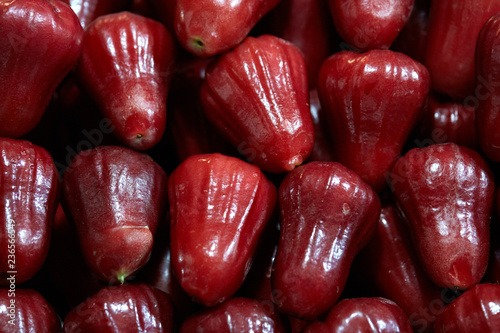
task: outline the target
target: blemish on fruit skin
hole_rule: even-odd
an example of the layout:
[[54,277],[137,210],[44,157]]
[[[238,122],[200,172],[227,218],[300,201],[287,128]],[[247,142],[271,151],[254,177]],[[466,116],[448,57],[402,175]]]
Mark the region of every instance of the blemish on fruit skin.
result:
[[350,208],[349,204],[348,203],[344,203],[342,207],[344,215],[348,215],[349,214],[351,209]]

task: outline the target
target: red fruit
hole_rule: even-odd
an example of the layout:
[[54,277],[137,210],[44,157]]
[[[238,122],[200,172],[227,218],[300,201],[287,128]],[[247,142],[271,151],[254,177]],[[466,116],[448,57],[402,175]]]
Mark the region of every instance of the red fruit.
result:
[[204,332],[205,333],[221,333],[219,332],[232,333],[250,332],[261,333],[274,333],[285,332],[275,307],[273,303],[269,301],[262,301],[245,298],[232,298],[214,308],[206,310],[187,319],[181,326],[180,333]]
[[177,0],[176,7],[174,14],[174,23],[177,36],[179,41],[185,49],[194,54],[202,57],[214,55],[230,49],[241,43],[259,20],[274,7],[278,4],[280,0],[249,0],[245,1],[213,0]]
[[158,143],[164,133],[166,121],[166,100],[174,59],[174,42],[165,27],[159,22],[128,12],[100,16],[87,27],[84,34],[82,55],[77,68],[80,79],[105,116],[110,119],[115,128],[115,133],[118,138],[131,148],[141,150],[149,149]]
[[20,289],[15,287],[10,289],[4,288],[0,288],[0,332],[5,333],[34,332],[59,333],[61,330],[61,323],[53,307],[46,301],[44,297],[34,290],[28,289]]
[[28,133],[38,124],[56,88],[77,61],[81,51],[81,43],[83,32],[77,17],[69,6],[59,1],[18,0],[16,1],[3,1],[0,5],[0,35],[4,37],[0,38],[0,90],[4,96],[0,100],[0,136],[19,137]]
[[310,91],[310,110],[314,126],[315,140],[313,150],[308,160],[311,161],[318,161],[327,162],[334,161],[334,157],[331,149],[332,143],[331,134],[329,131],[324,111],[320,102],[317,90],[315,89]]
[[472,150],[451,143],[434,145],[424,148],[415,148],[399,159],[392,169],[391,180],[398,205],[408,224],[415,249],[427,274],[438,286],[468,290],[480,281],[487,267],[489,243],[489,228],[494,192],[494,180],[488,166],[479,154]]
[[367,51],[373,49],[385,49],[389,48],[405,25],[409,18],[414,4],[414,0],[382,0],[376,1],[354,0],[349,1],[337,0],[328,0],[334,23],[340,36],[349,44],[360,51]]
[[446,94],[455,99],[465,99],[466,103],[474,94],[476,85],[474,65],[475,50],[479,32],[485,23],[492,15],[500,10],[500,0],[463,1],[449,0],[432,1],[430,14],[429,31],[427,40],[426,57],[425,63],[431,75],[433,90]]
[[125,285],[106,287],[82,303],[68,314],[64,321],[64,333],[95,332],[145,332],[152,333],[161,332],[168,333],[173,332],[173,309],[167,295],[163,292],[150,286],[143,284]]
[[430,83],[429,75],[424,66],[403,54],[387,50],[373,50],[363,54],[346,51],[335,54],[325,61],[319,75],[318,90],[322,106],[328,121],[333,143],[332,147],[335,160],[358,173],[364,181],[370,185],[378,192],[385,188],[387,184],[386,174],[400,155],[403,144],[416,123],[427,100]]
[[500,309],[500,285],[488,284],[478,284],[460,296],[445,308],[436,321],[434,332],[439,333],[451,332],[456,333],[490,333],[499,332],[500,328],[500,316],[498,316]]
[[312,162],[298,168],[287,175],[281,184],[279,190],[279,199],[281,210],[281,220],[280,239],[272,273],[272,285],[276,303],[281,312],[298,316],[308,319],[314,319],[326,312],[335,304],[344,288],[352,261],[357,252],[368,243],[375,230],[380,211],[380,201],[375,192],[352,171],[338,163],[332,162]]
[[500,41],[497,39],[500,32],[500,13],[494,15],[486,22],[481,31],[478,38],[475,58],[477,87],[476,96],[478,100],[478,107],[476,113],[476,127],[482,151],[490,159],[497,162],[500,161],[500,131],[497,130],[500,123],[500,111],[498,99],[500,95],[500,76],[499,72],[500,64],[499,52]]
[[377,229],[372,239],[365,249],[358,254],[354,267],[363,275],[366,283],[371,286],[377,294],[393,301],[408,315],[411,324],[416,332],[432,332],[436,315],[444,306],[444,301],[440,290],[426,275],[412,246],[410,236],[403,221],[399,217],[395,208],[391,205],[387,205],[382,208]]
[[77,155],[64,174],[63,184],[65,211],[69,219],[75,222],[83,255],[90,268],[102,279],[108,282],[122,282],[146,263],[150,255],[158,222],[163,218],[167,196],[166,190],[167,176],[160,166],[147,155],[123,147],[101,146],[92,150],[84,151]]
[[171,256],[174,271],[183,289],[197,301],[206,306],[212,306],[222,302],[233,294],[239,288],[248,272],[261,234],[274,208],[276,200],[276,189],[257,167],[241,160],[216,153],[189,157],[176,168],[170,177],[168,187],[171,221]]
[[0,223],[1,227],[0,236],[0,285],[19,284],[31,278],[41,267],[48,253],[52,225],[59,198],[59,185],[58,174],[51,156],[46,150],[27,141],[4,138],[0,138],[0,206]]
[[401,308],[391,301],[383,298],[357,298],[353,299],[346,299],[340,302],[334,307],[330,311],[325,323],[316,322],[306,327],[303,332],[308,333],[350,332],[366,332],[389,333],[403,332],[409,333],[413,332],[407,317]]
[[77,16],[81,24],[84,29],[93,21],[100,16],[124,10],[131,4],[132,0],[62,0],[70,5],[73,10]]
[[208,118],[249,161],[256,164],[266,171],[275,172],[291,171],[296,165],[300,165],[311,153],[314,142],[314,131],[310,113],[306,70],[303,57],[300,51],[290,43],[270,35],[263,35],[257,38],[249,37],[239,46],[225,54],[207,70],[206,79],[201,89],[201,99]]

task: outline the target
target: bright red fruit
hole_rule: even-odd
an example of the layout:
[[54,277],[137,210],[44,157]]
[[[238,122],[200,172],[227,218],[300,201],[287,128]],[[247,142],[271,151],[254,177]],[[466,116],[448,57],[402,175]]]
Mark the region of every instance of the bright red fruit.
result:
[[400,333],[409,333],[413,332],[407,317],[401,308],[391,301],[383,298],[356,298],[354,299],[346,299],[341,301],[330,310],[325,323],[314,323],[306,327],[302,332],[306,333],[354,332]]
[[276,188],[263,174],[258,167],[236,158],[215,153],[189,157],[176,168],[170,177],[168,187],[171,221],[171,255],[174,271],[183,289],[197,301],[207,306],[212,306],[222,302],[229,297],[239,288],[248,272],[261,234],[273,211],[276,201]]
[[28,133],[38,124],[56,88],[77,61],[80,55],[83,31],[77,17],[68,5],[56,0],[41,1],[37,0],[18,0],[14,1],[1,1],[0,6],[0,65],[0,90],[3,96],[0,100],[0,136],[19,137]]
[[53,307],[46,301],[44,297],[35,290],[14,288],[12,289],[0,288],[0,332],[5,333],[36,332],[57,333],[61,332],[61,323]]
[[477,152],[453,143],[447,143],[412,149],[395,164],[391,173],[391,181],[398,205],[409,227],[414,246],[426,273],[437,285],[448,288],[469,289],[479,282],[485,272],[488,262],[489,238],[489,229],[494,193],[494,180],[487,164]]
[[46,150],[27,141],[4,138],[0,138],[0,206],[0,223],[1,227],[0,236],[0,285],[19,284],[31,278],[41,267],[48,253],[53,219],[57,208],[59,197],[59,176],[51,156]]
[[335,160],[360,174],[361,178],[377,191],[384,189],[387,184],[386,174],[400,155],[402,147],[410,132],[416,123],[427,101],[430,84],[429,74],[424,66],[404,54],[386,50],[373,50],[363,54],[347,51],[334,54],[324,62],[319,74],[318,89],[320,99],[332,136],[332,147]]
[[92,150],[84,151],[77,155],[64,174],[63,183],[65,210],[69,219],[75,223],[83,255],[90,268],[102,279],[108,282],[122,282],[146,263],[150,255],[153,243],[153,238],[159,221],[163,218],[166,207],[167,195],[166,191],[167,177],[162,168],[147,155],[123,147],[107,146],[100,146]]
[[499,100],[500,96],[500,40],[498,37],[500,33],[500,13],[494,15],[486,22],[481,31],[477,42],[475,62],[476,68],[476,79],[478,86],[476,94],[479,103],[476,113],[476,126],[481,148],[487,157],[496,162],[500,162],[500,133],[499,129],[500,121],[500,104]]
[[[432,88],[438,92],[446,94],[455,99],[463,99],[474,95],[476,86],[474,62],[476,44],[480,30],[488,19],[494,14],[500,10],[500,0],[481,0],[477,1],[469,0],[462,1],[450,0],[433,0],[431,4],[429,28],[426,51],[425,63],[431,75],[432,81]],[[483,78],[487,80],[489,76]]]
[[64,320],[64,333],[94,332],[107,333],[130,332],[167,333],[173,332],[173,308],[167,295],[160,290],[144,284],[105,287],[71,311]]
[[250,31],[259,20],[274,7],[278,4],[280,0],[248,0],[244,1],[224,0],[177,0],[174,16],[174,21],[176,33],[179,41],[186,50],[198,56],[211,56],[233,48],[243,41]]
[[492,333],[500,331],[500,297],[500,285],[488,284],[478,284],[460,296],[447,306],[437,319],[434,331],[436,333]]
[[166,28],[160,22],[127,12],[102,16],[93,21],[85,30],[82,55],[77,66],[79,79],[96,102],[105,116],[110,119],[115,128],[115,133],[118,138],[131,148],[142,150],[149,149],[159,142],[164,132],[166,123],[166,98],[170,82],[175,53],[173,40]]
[[209,333],[221,333],[219,332],[232,333],[250,332],[259,333],[285,333],[284,329],[277,311],[273,303],[269,301],[262,301],[245,298],[232,298],[214,308],[203,311],[192,316],[183,323],[179,332],[184,333],[200,332]]
[[226,53],[207,70],[206,79],[201,89],[201,99],[208,118],[249,161],[256,164],[266,171],[275,172],[285,172],[294,169],[296,165],[300,165],[311,153],[314,143],[314,131],[310,112],[306,69],[302,54],[294,45],[279,38],[269,35],[263,35],[257,38],[249,37],[236,48]]
[[84,29],[94,20],[100,16],[124,10],[131,4],[132,0],[62,0],[69,4],[79,19],[81,24]]
[[388,49],[396,38],[408,20],[412,11],[414,0],[380,0],[376,1],[356,0],[347,1],[341,0],[328,0],[334,23],[340,36],[349,44],[360,51],[367,51],[373,49]]
[[325,313],[335,304],[344,288],[353,258],[362,247],[366,245],[375,231],[380,211],[380,200],[370,186],[363,182],[357,174],[337,162],[312,162],[297,168],[286,176],[279,188],[279,199],[281,210],[281,220],[280,239],[272,273],[272,285],[276,303],[281,312],[298,316],[308,319],[314,319]]

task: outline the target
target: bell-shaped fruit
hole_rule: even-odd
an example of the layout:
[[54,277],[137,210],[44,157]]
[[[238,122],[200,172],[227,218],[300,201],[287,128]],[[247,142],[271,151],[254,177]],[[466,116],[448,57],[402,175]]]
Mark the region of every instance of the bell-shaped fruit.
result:
[[86,29],[84,34],[82,55],[78,63],[77,70],[79,78],[106,117],[113,123],[116,136],[129,147],[139,150],[149,149],[159,142],[164,132],[166,124],[166,98],[170,82],[175,53],[173,40],[166,28],[160,22],[129,12],[123,12],[101,16],[93,21]]
[[154,235],[159,222],[163,217],[166,210],[167,192],[166,194],[167,177],[162,168],[149,156],[124,147],[110,146],[100,146],[92,150],[84,151],[78,154],[64,173],[63,182],[63,199],[65,211],[69,220],[75,223],[83,255],[90,268],[103,280],[111,283],[122,282],[146,263],[151,253]]
[[256,164],[266,171],[275,172],[287,172],[301,164],[311,153],[314,143],[314,131],[310,111],[306,68],[302,54],[294,45],[279,38],[269,35],[263,35],[257,38],[249,37],[237,47],[221,56],[207,71],[205,81],[201,89],[201,99],[208,118],[249,161]]
[[127,9],[132,2],[132,0],[62,0],[69,4],[79,19],[81,24],[84,29],[94,20],[100,16],[116,12]]
[[215,153],[191,156],[179,165],[170,176],[168,187],[171,223],[171,258],[174,271],[183,289],[197,301],[207,306],[212,306],[222,302],[235,293],[242,283],[250,268],[260,236],[274,209],[276,201],[276,188],[264,175],[258,167],[236,158]]

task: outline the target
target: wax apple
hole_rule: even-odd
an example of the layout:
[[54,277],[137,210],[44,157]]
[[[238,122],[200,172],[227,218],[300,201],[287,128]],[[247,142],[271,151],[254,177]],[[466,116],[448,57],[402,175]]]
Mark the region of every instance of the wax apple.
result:
[[269,35],[262,35],[257,38],[249,37],[239,46],[225,54],[207,70],[206,79],[201,89],[201,99],[208,118],[249,161],[256,164],[264,170],[272,172],[287,172],[299,165],[309,156],[314,144],[314,131],[309,108],[307,77],[303,56],[295,46],[279,38]]
[[177,36],[179,41],[186,50],[198,56],[211,56],[233,48],[243,41],[250,31],[259,20],[274,7],[278,4],[280,0],[249,0],[245,1],[215,0],[177,0],[174,15],[174,23]]
[[16,1],[3,1],[0,5],[0,36],[0,57],[2,61],[0,67],[0,90],[4,96],[0,100],[0,136],[18,138],[30,132],[39,122],[57,86],[74,65],[80,56],[83,31],[77,17],[68,5],[56,0],[43,1],[31,0],[18,0]]
[[35,332],[57,333],[61,332],[61,323],[53,307],[46,301],[44,297],[35,290],[27,289],[15,288],[0,288],[0,331],[4,333]]
[[119,282],[123,283],[126,278],[135,272],[146,263],[150,255],[157,226],[165,213],[167,196],[166,191],[167,177],[162,168],[147,155],[123,147],[111,146],[101,146],[92,150],[84,151],[77,155],[64,174],[63,183],[64,206],[67,216],[76,226],[83,255],[90,268],[103,280],[112,283]]
[[414,0],[392,0],[372,1],[356,0],[352,1],[332,0],[328,1],[335,26],[339,34],[348,44],[361,51],[367,51],[373,49],[388,49],[401,31],[409,18],[414,4]]
[[329,130],[324,110],[322,108],[317,89],[310,90],[310,110],[314,126],[315,140],[314,146],[311,154],[308,159],[308,161],[318,161],[327,162],[335,160],[333,154],[331,147],[332,145],[331,140],[332,142],[331,134]]
[[404,54],[386,50],[373,50],[363,54],[347,51],[336,53],[325,61],[320,71],[318,85],[319,96],[332,136],[332,147],[335,160],[360,174],[361,178],[377,191],[383,190],[387,184],[386,174],[400,155],[402,147],[410,132],[418,120],[427,101],[430,84],[429,74],[425,67]]
[[312,162],[297,168],[286,176],[279,188],[279,199],[281,210],[281,220],[280,239],[272,273],[272,284],[276,304],[281,312],[309,319],[315,319],[326,312],[335,304],[344,288],[352,261],[357,252],[368,243],[375,230],[380,212],[380,200],[370,186],[363,182],[357,174],[336,162]]
[[258,167],[233,157],[225,156],[217,153],[192,156],[182,162],[170,176],[168,188],[171,222],[171,254],[173,269],[183,289],[198,302],[207,306],[213,306],[222,302],[236,292],[247,274],[254,256],[260,236],[273,211],[276,200],[276,188],[263,174]]
[[383,298],[376,297],[372,298],[364,298],[346,299],[341,301],[330,310],[325,323],[314,323],[306,327],[302,332],[306,333],[348,332],[366,332],[389,333],[399,332],[409,333],[413,332],[407,317],[401,308],[395,303]]
[[498,35],[500,31],[500,14],[495,14],[484,25],[479,35],[477,43],[475,60],[476,78],[479,90],[477,92],[478,107],[476,113],[476,126],[481,148],[487,157],[496,162],[500,161],[500,135],[498,129],[498,124],[500,124],[500,116],[498,99],[500,95],[500,76],[498,70],[500,66],[499,53],[498,48],[500,44],[498,40]]
[[77,16],[81,24],[84,29],[94,20],[100,16],[124,10],[131,4],[132,0],[62,0],[70,5],[73,10]]
[[433,89],[437,91],[448,95],[453,98],[462,101],[470,96],[474,96],[476,89],[475,71],[474,67],[475,51],[479,33],[486,21],[494,14],[500,10],[500,1],[496,0],[464,1],[444,0],[431,1],[430,18],[425,60],[426,65],[431,75]]
[[122,12],[99,17],[86,28],[83,40],[83,51],[77,67],[79,79],[96,102],[105,116],[111,120],[118,138],[131,148],[141,150],[149,149],[158,143],[164,132],[166,124],[166,98],[170,82],[175,53],[173,40],[166,28],[160,22],[127,12]]
[[79,305],[68,314],[64,321],[64,333],[92,332],[135,332],[168,333],[173,332],[173,308],[167,295],[161,291],[145,284],[137,284],[133,285],[125,285],[106,287]]
[[478,284],[460,296],[445,308],[443,312],[439,315],[435,324],[434,332],[439,333],[449,332],[464,333],[491,333],[500,331],[500,318],[497,311],[500,307],[500,286],[493,284]]
[[429,277],[438,285],[446,288],[469,289],[479,282],[484,274],[488,263],[489,237],[489,228],[494,192],[494,180],[488,165],[477,152],[453,143],[447,143],[412,149],[395,164],[391,173],[391,183],[398,205],[408,224],[414,245],[423,267]]
[[53,219],[56,211],[59,198],[59,176],[51,156],[46,150],[27,141],[7,138],[0,138],[0,199],[0,223],[1,227],[0,236],[0,285],[19,284],[31,278],[41,267],[48,253]]

